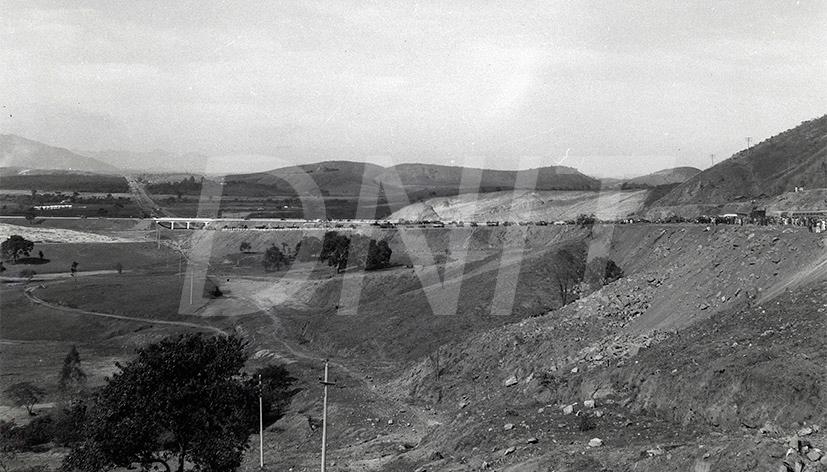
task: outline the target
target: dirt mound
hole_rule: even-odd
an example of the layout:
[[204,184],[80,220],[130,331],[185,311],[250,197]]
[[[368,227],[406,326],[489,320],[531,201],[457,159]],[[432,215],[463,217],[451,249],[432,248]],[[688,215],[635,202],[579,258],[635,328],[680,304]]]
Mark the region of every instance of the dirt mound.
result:
[[0,223],[0,239],[4,240],[14,234],[22,236],[30,241],[44,243],[129,243],[145,239],[143,234],[134,239],[96,233],[86,232],[67,229],[50,228],[39,226],[25,226]]

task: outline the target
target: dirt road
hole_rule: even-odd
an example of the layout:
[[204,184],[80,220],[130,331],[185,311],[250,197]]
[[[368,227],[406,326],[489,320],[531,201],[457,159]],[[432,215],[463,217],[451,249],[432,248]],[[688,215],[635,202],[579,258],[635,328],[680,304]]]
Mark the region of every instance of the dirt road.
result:
[[29,287],[24,290],[25,295],[33,302],[46,307],[61,311],[82,314],[92,316],[154,324],[175,326],[207,331],[226,336],[229,334],[222,329],[211,326],[181,321],[174,321],[153,319],[103,313],[96,312],[61,306],[46,301],[34,295],[34,291],[42,286]]

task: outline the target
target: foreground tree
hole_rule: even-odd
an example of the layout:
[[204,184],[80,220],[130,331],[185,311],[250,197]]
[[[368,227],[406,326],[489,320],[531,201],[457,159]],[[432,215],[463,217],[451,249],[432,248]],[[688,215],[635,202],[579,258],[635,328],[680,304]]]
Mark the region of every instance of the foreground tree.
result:
[[322,242],[318,238],[310,236],[306,236],[295,245],[295,252],[297,259],[303,262],[307,262],[318,259],[322,249]]
[[265,252],[262,262],[266,271],[279,270],[283,266],[289,265],[289,259],[279,248],[272,244]]
[[35,244],[19,235],[12,235],[0,244],[0,249],[4,258],[8,259],[11,258],[16,263],[21,254],[28,258]]
[[564,306],[570,302],[578,298],[577,290],[584,277],[585,265],[585,254],[571,246],[558,251],[555,255],[553,261],[554,272],[552,278],[558,292],[561,302],[561,306]]
[[375,239],[370,239],[366,265],[367,270],[381,269],[389,266],[392,252],[387,242],[383,240],[377,242]]
[[145,471],[156,463],[171,472],[170,464],[177,464],[176,471],[182,472],[187,462],[200,471],[227,471],[237,469],[257,419],[257,391],[239,373],[246,359],[243,341],[236,337],[205,337],[198,334],[168,338],[139,350],[137,358],[120,369],[101,390],[89,414],[83,443],[74,448],[64,462],[64,469],[89,472],[140,464]]
[[6,395],[14,401],[15,405],[24,407],[27,411],[29,415],[34,416],[33,407],[43,398],[45,391],[29,382],[18,382],[8,387],[5,391]]
[[325,232],[319,259],[322,261],[327,261],[329,266],[333,266],[337,268],[337,274],[346,269],[348,261],[351,239],[334,231]]
[[64,359],[58,383],[58,387],[59,391],[65,394],[73,396],[82,391],[85,386],[86,378],[86,374],[82,369],[80,356],[75,345],[73,345]]
[[34,208],[30,208],[25,211],[24,216],[27,221],[27,222],[32,223],[36,217],[36,213]]
[[261,391],[263,403],[264,424],[269,425],[281,418],[292,396],[296,391],[292,389],[292,385],[296,380],[282,365],[269,365],[256,371],[250,378],[251,386],[258,391],[259,386],[258,382],[261,381]]
[[576,217],[575,223],[582,228],[591,227],[597,222],[597,220],[594,214],[581,214]]
[[329,265],[337,267],[337,273],[344,271],[350,264],[370,270],[380,269],[389,266],[392,251],[386,241],[380,241],[356,234],[351,237],[344,236],[336,232],[326,232],[319,259],[323,261],[327,261]]

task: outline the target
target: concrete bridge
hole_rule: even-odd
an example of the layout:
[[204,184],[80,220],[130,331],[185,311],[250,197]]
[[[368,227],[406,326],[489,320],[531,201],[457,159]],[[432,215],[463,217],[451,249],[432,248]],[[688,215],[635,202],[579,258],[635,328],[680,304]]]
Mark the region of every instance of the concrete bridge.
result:
[[213,218],[200,218],[194,217],[190,218],[180,217],[163,217],[159,218],[153,218],[156,224],[164,228],[172,230],[179,229],[203,229],[215,221],[217,221]]

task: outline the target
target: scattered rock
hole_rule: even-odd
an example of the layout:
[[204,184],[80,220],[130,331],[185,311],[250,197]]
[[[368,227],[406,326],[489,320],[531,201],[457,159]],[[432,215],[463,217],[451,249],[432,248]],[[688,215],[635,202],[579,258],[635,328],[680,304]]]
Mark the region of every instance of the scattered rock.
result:
[[595,401],[590,399],[591,400],[585,400],[583,403],[584,407],[589,408],[594,408],[595,406]]
[[807,436],[813,433],[813,428],[809,427],[804,427],[797,432],[798,436]]
[[512,376],[510,377],[504,381],[504,385],[505,387],[509,387],[518,383],[518,378],[517,380],[516,376]]
[[603,441],[601,439],[597,438],[594,438],[590,440],[588,444],[589,447],[600,447],[603,445]]
[[506,431],[512,430],[514,428],[514,424],[510,423],[508,423],[504,425],[503,429]]
[[567,405],[562,408],[563,414],[565,414],[567,415],[573,413],[573,405]]
[[516,450],[516,448],[512,446],[512,447],[507,448],[504,452],[503,455],[508,455],[515,452]]
[[538,443],[538,439],[535,437],[531,437],[526,440],[527,444],[534,444]]
[[659,445],[658,447],[651,449],[647,449],[646,453],[649,457],[653,457],[658,456],[665,454],[665,452]]

